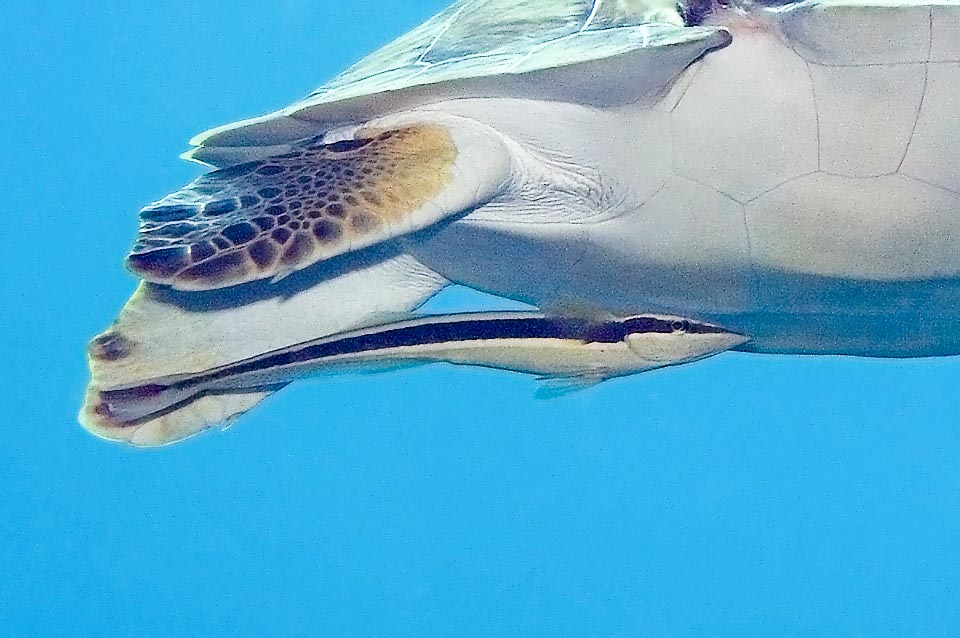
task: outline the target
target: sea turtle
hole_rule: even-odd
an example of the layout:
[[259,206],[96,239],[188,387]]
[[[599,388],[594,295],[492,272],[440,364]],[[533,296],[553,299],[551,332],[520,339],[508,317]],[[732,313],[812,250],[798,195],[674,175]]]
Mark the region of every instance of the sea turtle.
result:
[[[91,382],[80,420],[95,434],[142,445],[165,444],[233,419],[279,387],[288,377],[259,377],[257,383],[202,392],[155,412],[125,419],[121,399],[170,388],[156,379],[211,379],[238,362],[289,356],[291,346],[344,332],[329,352],[359,348],[356,329],[380,323],[374,341],[386,350],[413,310],[451,281],[529,303],[544,312],[525,320],[542,332],[497,336],[498,317],[482,323],[484,355],[471,358],[462,320],[418,322],[416,347],[443,344],[460,354],[437,358],[597,380],[626,371],[594,355],[587,366],[571,365],[601,332],[636,340],[667,364],[688,361],[733,347],[752,352],[910,357],[960,354],[960,2],[903,0],[713,0],[462,0],[284,110],[202,133],[186,156],[213,169],[194,182],[142,210],[139,237],[126,263],[143,281],[112,327],[90,344]],[[575,344],[525,367],[508,354],[517,337]],[[624,318],[644,315],[669,317],[658,325]]]

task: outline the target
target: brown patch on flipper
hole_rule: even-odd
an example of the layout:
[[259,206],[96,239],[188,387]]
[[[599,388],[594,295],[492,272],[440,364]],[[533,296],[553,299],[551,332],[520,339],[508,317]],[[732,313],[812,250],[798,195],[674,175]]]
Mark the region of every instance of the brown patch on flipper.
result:
[[291,152],[205,174],[185,188],[143,209],[138,240],[127,260],[128,268],[148,281],[169,284],[176,288],[197,290],[219,288],[264,278],[278,278],[322,260],[424,227],[432,220],[415,220],[415,214],[452,182],[457,150],[447,129],[433,125],[417,125],[394,130],[357,132],[357,138],[325,144],[318,137],[297,142]]
[[88,348],[88,353],[91,358],[102,361],[109,362],[117,361],[129,355],[133,349],[134,344],[130,339],[119,333],[108,331],[98,336],[91,341]]

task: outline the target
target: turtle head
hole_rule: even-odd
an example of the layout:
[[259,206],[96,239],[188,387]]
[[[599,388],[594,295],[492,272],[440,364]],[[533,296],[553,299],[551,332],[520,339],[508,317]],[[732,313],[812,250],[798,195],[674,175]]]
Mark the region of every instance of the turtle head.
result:
[[795,4],[802,0],[679,0],[678,7],[686,26],[699,26],[703,24],[713,15],[720,11],[730,10],[747,13],[756,8],[765,9],[776,9]]

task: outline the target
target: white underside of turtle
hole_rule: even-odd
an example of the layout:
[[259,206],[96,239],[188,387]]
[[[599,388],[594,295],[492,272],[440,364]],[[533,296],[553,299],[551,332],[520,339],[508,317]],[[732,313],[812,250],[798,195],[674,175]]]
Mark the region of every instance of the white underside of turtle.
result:
[[[519,4],[501,0],[464,0],[286,110],[203,134],[188,156],[216,170],[141,212],[141,232],[127,265],[144,280],[113,326],[90,345],[92,380],[80,420],[97,435],[144,445],[165,444],[232,420],[291,379],[330,368],[437,361],[490,366],[585,382],[691,361],[732,348],[756,352],[908,357],[960,355],[960,2],[831,1],[677,7],[663,0],[558,0]],[[542,311],[517,319],[495,315],[410,320],[412,311],[451,282],[530,303]]]

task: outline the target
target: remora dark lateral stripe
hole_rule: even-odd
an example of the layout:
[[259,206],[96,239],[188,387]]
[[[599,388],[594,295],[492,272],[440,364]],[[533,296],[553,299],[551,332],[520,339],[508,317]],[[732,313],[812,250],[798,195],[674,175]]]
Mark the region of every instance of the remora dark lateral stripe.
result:
[[482,314],[428,317],[393,328],[368,328],[357,334],[339,337],[335,335],[302,343],[230,364],[169,383],[157,382],[101,392],[105,400],[148,396],[171,388],[185,389],[252,372],[262,371],[339,356],[392,348],[499,339],[549,339],[574,340],[586,343],[619,343],[631,333],[671,333],[678,330],[696,334],[725,333],[723,329],[708,324],[647,316],[639,316],[621,320],[602,321],[545,316],[531,313],[528,317],[520,313],[487,313]]

